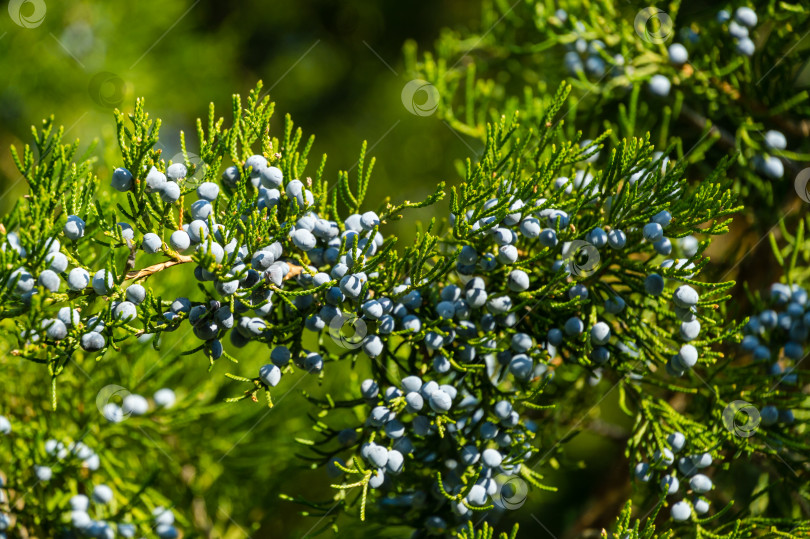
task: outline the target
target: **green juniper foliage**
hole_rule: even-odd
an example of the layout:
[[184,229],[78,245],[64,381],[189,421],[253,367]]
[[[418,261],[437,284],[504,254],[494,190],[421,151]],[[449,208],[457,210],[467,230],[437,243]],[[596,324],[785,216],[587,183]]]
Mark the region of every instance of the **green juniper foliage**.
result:
[[810,27],[810,10],[801,2],[770,1],[757,3],[754,10],[739,2],[698,7],[676,1],[660,7],[618,2],[512,2],[484,0],[481,19],[476,31],[445,30],[433,51],[419,56],[413,42],[406,46],[406,63],[413,74],[434,86],[438,114],[459,132],[483,140],[487,123],[519,110],[524,123],[539,121],[559,80],[567,79],[575,90],[567,114],[569,136],[580,129],[588,139],[609,128],[614,145],[623,137],[642,137],[649,131],[661,150],[674,143],[673,156],[688,165],[690,178],[704,178],[724,155],[735,156],[731,171],[736,190],[756,212],[761,234],[770,227],[772,213],[795,199],[791,181],[810,158],[810,93],[805,35]]
[[[484,3],[481,38],[447,33],[421,63],[408,47],[408,65],[440,95],[439,113],[455,130],[478,139],[481,152],[458,166],[459,177],[421,201],[367,199],[374,163],[363,143],[355,168],[332,174],[324,156],[310,163],[314,142],[286,116],[280,134],[269,129],[274,105],[258,85],[245,100],[235,94],[228,124],[213,108],[197,124],[195,159],[180,132],[183,162],[170,162],[158,150],[161,124],[139,99],[130,115],[115,111],[120,160],[99,178],[92,145],[83,155],[51,118],[32,130],[33,144],[11,153],[30,190],[0,222],[0,328],[12,356],[41,383],[8,391],[0,424],[4,484],[0,491],[0,533],[69,537],[154,534],[162,538],[211,532],[199,515],[196,493],[170,502],[158,487],[181,479],[194,491],[204,483],[226,483],[211,507],[248,489],[208,455],[194,463],[211,474],[199,480],[172,457],[201,451],[178,442],[209,414],[222,424],[223,440],[208,440],[208,446],[233,450],[225,434],[261,401],[271,408],[292,391],[303,393],[312,431],[295,431],[298,464],[309,468],[317,493],[291,482],[279,497],[315,518],[309,535],[359,528],[381,536],[400,526],[415,536],[515,539],[513,520],[528,497],[557,491],[553,472],[570,464],[565,443],[586,427],[582,421],[613,394],[633,427],[623,443],[631,498],[604,510],[619,519],[602,537],[802,537],[807,535],[807,370],[802,367],[810,324],[803,220],[783,222],[769,240],[784,276],[768,289],[748,286],[749,312],[730,304],[738,292],[722,260],[710,260],[713,238],[725,234],[745,201],[764,200],[763,211],[792,200],[793,187],[775,188],[777,162],[790,168],[806,157],[806,141],[762,130],[801,126],[786,115],[806,115],[806,92],[775,81],[799,77],[796,28],[808,19],[804,8],[781,2],[757,13],[731,8],[726,15],[680,15],[676,4],[667,12],[684,47],[672,47],[666,23],[639,31],[632,6]],[[98,366],[121,370],[152,399],[109,385],[96,395],[80,377]],[[429,205],[441,216],[417,227],[414,244],[402,245],[385,228]],[[172,390],[165,370],[204,370],[200,358],[211,373],[230,377],[229,395],[213,394],[187,372]],[[172,332],[181,362],[134,368],[145,345],[160,351]],[[131,461],[156,448],[162,453],[145,478],[131,474]],[[136,443],[121,442],[125,419],[146,435]],[[176,390],[200,395],[176,407]],[[48,421],[34,409],[45,399],[51,409]],[[295,387],[306,377],[318,383],[303,392]],[[170,283],[194,283],[184,296]],[[256,444],[265,457],[274,446]]]

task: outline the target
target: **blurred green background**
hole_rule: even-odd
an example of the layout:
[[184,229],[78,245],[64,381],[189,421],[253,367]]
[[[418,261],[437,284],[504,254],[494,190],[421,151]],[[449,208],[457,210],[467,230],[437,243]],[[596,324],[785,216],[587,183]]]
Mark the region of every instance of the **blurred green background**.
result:
[[[418,200],[432,192],[439,181],[456,182],[455,161],[474,156],[478,143],[454,132],[435,117],[412,115],[403,105],[400,93],[408,78],[402,66],[402,44],[413,38],[421,49],[430,49],[442,28],[473,26],[479,13],[465,1],[362,2],[358,1],[237,2],[145,0],[138,2],[47,2],[41,24],[22,28],[3,10],[0,17],[0,211],[4,213],[25,190],[7,147],[31,142],[30,126],[52,114],[85,149],[97,138],[98,173],[104,186],[119,159],[112,109],[131,110],[137,96],[144,96],[149,113],[164,120],[161,142],[167,159],[179,152],[178,131],[186,131],[189,152],[195,152],[195,118],[206,115],[210,100],[229,122],[231,93],[247,93],[260,78],[276,103],[275,136],[279,136],[284,114],[289,113],[306,134],[317,134],[309,173],[322,152],[328,154],[327,177],[335,181],[338,170],[354,167],[362,140],[368,140],[370,155],[378,159],[368,199]],[[82,368],[60,378],[60,411],[50,412],[49,384],[34,384],[34,366],[9,358],[7,368],[22,382],[2,396],[2,408],[33,400],[37,405],[29,412],[64,433],[66,423],[75,422],[74,437],[86,428],[109,450],[103,457],[109,470],[122,463],[132,481],[158,470],[155,488],[176,503],[187,536],[232,537],[301,537],[320,521],[297,516],[301,507],[278,500],[281,492],[327,501],[331,494],[325,473],[307,471],[294,459],[296,436],[311,436],[299,390],[322,394],[315,379],[295,378],[282,387],[271,413],[261,404],[222,405],[223,398],[238,395],[239,385],[224,378],[225,371],[252,377],[267,353],[256,347],[240,351],[240,365],[216,365],[210,375],[202,355],[178,356],[181,351],[195,346],[191,332],[166,335],[160,352],[140,343],[124,350],[128,362],[109,354],[99,363],[79,359]],[[603,484],[593,480],[594,474],[618,474],[624,484],[627,470],[590,469],[582,467],[547,480],[561,488],[561,495],[532,494],[522,512],[504,515],[504,525],[519,517],[526,536],[559,537],[597,497]],[[175,411],[106,426],[92,403],[98,391],[111,382],[147,396],[166,384],[178,390],[179,403]],[[571,458],[620,453],[617,446],[595,435],[574,439]],[[348,522],[341,528],[343,537],[408,537],[408,530],[375,530]],[[366,374],[331,370],[327,386],[341,390],[349,380]],[[414,233],[413,223],[389,227],[405,243]],[[40,16],[33,1],[22,5],[22,17]],[[191,285],[168,281],[167,285],[191,289]],[[429,219],[431,209],[417,215]]]

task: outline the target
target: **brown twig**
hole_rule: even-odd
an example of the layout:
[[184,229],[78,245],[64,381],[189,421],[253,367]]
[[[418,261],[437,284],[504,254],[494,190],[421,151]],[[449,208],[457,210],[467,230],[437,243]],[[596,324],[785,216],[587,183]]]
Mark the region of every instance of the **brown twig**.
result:
[[191,256],[181,255],[177,255],[178,258],[157,264],[138,270],[129,271],[125,276],[125,280],[138,279],[144,279],[158,272],[175,265],[191,262],[192,258]]

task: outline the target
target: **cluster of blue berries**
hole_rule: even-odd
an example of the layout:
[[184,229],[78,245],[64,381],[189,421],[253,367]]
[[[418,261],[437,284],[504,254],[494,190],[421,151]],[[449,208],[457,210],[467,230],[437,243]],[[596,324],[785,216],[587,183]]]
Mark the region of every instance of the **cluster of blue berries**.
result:
[[[69,498],[69,508],[65,508],[67,525],[76,537],[89,537],[111,539],[118,536],[126,538],[135,537],[137,530],[136,525],[125,520],[134,520],[127,512],[116,512],[117,522],[94,519],[89,514],[91,502],[97,506],[95,512],[101,512],[114,501],[114,490],[103,482],[94,485],[89,496],[78,492]],[[32,469],[34,478],[38,484],[46,485],[58,476],[66,475],[73,468],[81,469],[81,475],[98,471],[100,464],[99,455],[83,441],[73,441],[66,443],[56,439],[47,439],[43,445],[48,464],[35,464]],[[153,529],[159,539],[177,539],[180,533],[174,526],[174,514],[159,506],[154,512],[155,518]],[[7,513],[0,513],[0,538],[5,539],[7,531],[13,528],[11,515]],[[0,416],[0,435],[10,435],[12,431],[11,422],[4,416]],[[0,478],[0,504],[7,504],[8,498]],[[67,484],[60,477],[60,484]]]
[[[131,415],[140,416],[147,414],[150,408],[150,403],[146,398],[139,394],[131,393],[123,397],[121,406],[114,402],[108,402],[102,408],[102,414],[110,423],[119,423]],[[173,390],[169,388],[161,388],[154,393],[153,398],[154,404],[158,407],[166,409],[171,408],[174,404],[176,400],[176,396]]]
[[[771,285],[768,305],[760,312],[752,316],[743,329],[744,337],[740,345],[745,354],[749,354],[755,363],[761,363],[767,366],[768,373],[773,377],[773,386],[783,385],[787,387],[795,386],[798,381],[797,373],[793,372],[797,365],[805,356],[805,346],[810,335],[810,303],[807,291],[798,285],[789,286],[778,282]],[[778,407],[774,404],[767,404],[759,410],[761,425],[768,427],[777,424],[790,425],[794,423],[795,419],[792,409]]]
[[716,16],[717,22],[724,25],[730,37],[734,38],[736,52],[749,57],[753,55],[756,49],[755,43],[749,36],[749,32],[757,26],[758,20],[757,14],[752,8],[743,6],[738,8],[734,11],[733,18],[729,12],[724,9],[719,11]]
[[[403,378],[398,386],[380,387],[374,379],[366,379],[361,384],[361,393],[369,409],[366,423],[359,428],[363,434],[358,437],[357,428],[347,428],[337,434],[342,447],[359,448],[359,455],[372,472],[368,485],[383,492],[396,491],[396,496],[383,496],[379,498],[380,507],[390,509],[410,505],[422,507],[426,512],[432,512],[426,502],[431,497],[439,504],[449,504],[453,513],[462,520],[470,518],[474,508],[492,509],[493,497],[502,496],[500,478],[518,474],[524,461],[532,456],[531,439],[536,426],[533,422],[521,417],[508,399],[500,400],[490,407],[463,388],[463,374],[453,372],[446,377],[449,383],[440,384],[435,380],[413,375]],[[326,469],[334,476],[341,476],[345,463],[341,457],[333,457]],[[425,524],[426,529],[446,528],[446,521],[438,515],[429,515]],[[441,486],[433,474],[419,475],[437,464],[442,471]],[[415,471],[402,481],[397,478],[412,461]]]
[[703,495],[712,490],[713,484],[710,478],[702,472],[714,462],[710,452],[698,452],[676,458],[676,454],[681,452],[689,443],[682,432],[672,432],[667,438],[668,447],[656,450],[650,462],[640,462],[634,466],[634,477],[638,482],[656,484],[666,497],[675,496],[684,491],[690,496],[672,504],[670,515],[672,519],[679,522],[689,520],[693,513],[699,516],[704,515],[710,510],[709,502]]

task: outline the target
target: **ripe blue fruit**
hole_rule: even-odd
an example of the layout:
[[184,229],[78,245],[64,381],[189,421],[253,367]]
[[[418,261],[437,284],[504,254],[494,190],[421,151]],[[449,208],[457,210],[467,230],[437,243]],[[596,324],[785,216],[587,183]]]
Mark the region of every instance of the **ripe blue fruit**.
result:
[[150,254],[154,254],[160,251],[162,247],[162,241],[158,235],[150,232],[144,235],[142,243],[142,247],[145,252]]
[[275,387],[280,381],[282,373],[280,369],[276,365],[272,364],[266,364],[260,368],[259,375],[263,383],[271,387]]
[[208,226],[206,222],[201,220],[193,220],[189,225],[187,232],[190,238],[194,243],[198,243],[205,239],[209,235],[209,230]]
[[340,290],[348,297],[352,299],[357,299],[362,291],[363,283],[357,275],[351,274],[347,274],[342,277],[339,283]]
[[575,336],[581,334],[584,330],[584,323],[580,318],[576,317],[570,317],[566,322],[564,328],[567,335],[571,336]]
[[81,320],[80,312],[76,309],[72,309],[69,307],[63,307],[59,309],[57,314],[57,318],[61,321],[67,326],[74,326],[79,324]]
[[196,191],[197,195],[200,199],[212,202],[218,197],[219,191],[219,187],[216,183],[210,182],[204,182],[198,186]]
[[402,325],[403,329],[407,330],[413,333],[418,333],[421,329],[421,320],[417,316],[413,315],[406,315],[402,320]]
[[654,273],[647,276],[644,283],[645,291],[650,295],[656,296],[660,295],[663,291],[664,287],[664,279],[658,274]]
[[42,326],[46,331],[46,336],[52,340],[63,340],[67,335],[67,329],[65,324],[60,319],[52,319],[42,321]]
[[705,475],[701,474],[697,474],[690,478],[690,486],[692,490],[696,493],[704,493],[710,491],[712,487],[712,481]]
[[421,388],[424,382],[417,376],[412,375],[406,377],[401,380],[401,386],[403,391],[407,393],[410,392],[418,392]]
[[166,175],[168,179],[172,182],[176,182],[181,179],[185,178],[187,174],[187,170],[186,166],[182,163],[173,163],[167,167]]
[[72,240],[76,240],[80,238],[84,235],[86,224],[80,217],[73,215],[67,217],[67,221],[63,228],[64,235]]
[[681,501],[674,504],[671,509],[671,518],[675,521],[680,522],[688,520],[691,516],[691,508],[686,501]]
[[520,354],[513,356],[509,364],[509,370],[518,380],[527,380],[531,375],[534,365],[532,359],[524,354]]
[[512,349],[519,353],[523,353],[528,351],[533,345],[533,341],[530,335],[523,333],[517,333],[512,336],[510,345]]
[[693,345],[687,344],[681,347],[676,357],[678,362],[675,366],[681,369],[690,369],[696,365],[698,358],[698,353],[696,349]]
[[651,77],[649,81],[649,88],[651,92],[655,95],[662,97],[668,96],[671,88],[671,83],[669,79],[665,76],[660,74],[656,74]]
[[229,166],[222,174],[222,181],[226,184],[232,186],[236,185],[240,179],[240,175],[238,167],[234,166]]
[[262,168],[259,171],[259,176],[262,186],[269,189],[277,189],[282,186],[283,174],[281,170],[276,167],[271,166]]
[[500,452],[494,449],[489,448],[484,450],[481,455],[482,463],[486,466],[490,468],[495,468],[499,467],[502,463],[503,457]]
[[757,26],[758,19],[755,11],[748,7],[743,6],[736,9],[734,15],[734,19],[739,23],[750,28]]
[[547,338],[548,342],[553,346],[559,346],[563,341],[563,332],[558,328],[553,328],[548,331]]
[[541,230],[539,236],[539,240],[542,245],[549,248],[553,247],[557,245],[558,241],[555,230],[548,228]]
[[787,143],[786,138],[784,134],[778,131],[774,130],[768,130],[764,136],[765,142],[768,148],[774,150],[782,150],[786,149]]
[[376,335],[370,335],[365,337],[362,344],[362,348],[365,353],[371,358],[375,358],[382,354],[384,347],[382,340]]
[[83,494],[78,494],[71,497],[69,502],[71,507],[71,511],[87,511],[89,504],[89,500],[87,496]]
[[696,319],[689,322],[682,322],[680,328],[680,335],[683,340],[688,342],[689,341],[696,339],[699,335],[701,328],[700,321]]
[[493,408],[493,413],[501,420],[503,420],[510,416],[512,412],[512,405],[509,401],[505,400],[501,400],[496,403]]
[[653,460],[657,463],[662,463],[666,466],[671,465],[674,461],[674,455],[672,451],[667,448],[663,448],[663,450],[656,450],[653,456]]
[[612,229],[608,234],[608,244],[612,249],[618,250],[624,248],[626,244],[626,235],[623,231],[616,229]]
[[704,498],[694,497],[692,501],[694,508],[695,512],[699,515],[706,514],[709,510],[709,502]]
[[113,313],[116,319],[124,321],[129,321],[135,319],[137,316],[137,310],[134,304],[128,301],[123,301],[116,306]]
[[207,221],[208,217],[212,214],[213,208],[210,202],[206,200],[202,199],[196,201],[191,204],[190,211],[193,220]]
[[662,490],[668,495],[672,495],[678,492],[679,485],[679,481],[675,476],[667,475],[661,479],[660,485]]
[[170,204],[174,203],[180,198],[181,192],[179,185],[173,182],[166,182],[158,188],[157,192],[158,192],[161,198],[165,203]]
[[657,242],[663,238],[663,228],[659,223],[651,222],[644,225],[643,230],[643,235],[646,240],[650,242]]
[[43,287],[52,292],[58,292],[61,282],[61,280],[58,274],[52,270],[46,269],[41,272],[39,276],[37,281],[39,285]]
[[117,223],[117,225],[120,229],[121,235],[124,239],[134,240],[134,231],[132,227],[128,224],[123,222]]
[[131,190],[133,183],[133,177],[130,171],[124,168],[116,168],[113,173],[111,183],[113,188],[120,192],[125,192]]
[[590,335],[591,337],[591,342],[596,345],[604,345],[608,343],[610,338],[611,331],[609,326],[604,322],[599,321],[591,329]]
[[678,307],[685,308],[689,308],[696,305],[699,300],[699,295],[690,285],[681,285],[673,293],[673,301]]
[[444,413],[450,410],[452,406],[452,398],[446,392],[441,389],[437,389],[431,393],[429,397],[429,405],[436,413]]
[[99,332],[92,331],[82,335],[80,342],[82,349],[88,352],[95,352],[104,348],[105,343],[104,338]]
[[686,440],[684,434],[680,432],[673,432],[667,437],[667,441],[672,449],[673,452],[678,452],[683,449]]
[[360,223],[363,230],[368,231],[372,230],[375,226],[379,226],[381,223],[380,219],[375,212],[369,211],[362,214],[360,218]]
[[517,249],[514,245],[508,244],[510,245],[503,245],[498,249],[498,253],[497,258],[499,262],[505,265],[510,265],[516,262],[518,258],[518,253]]
[[760,411],[761,424],[765,426],[769,426],[773,425],[777,423],[779,418],[779,411],[776,406],[770,405],[765,405]]
[[400,451],[396,449],[392,449],[388,451],[388,459],[386,465],[387,470],[395,474],[399,474],[403,469],[404,461],[404,457]]
[[528,238],[532,239],[536,238],[540,235],[541,229],[539,220],[533,217],[530,217],[523,220],[520,225],[520,230],[523,235]]
[[176,539],[179,537],[179,533],[177,529],[172,525],[159,524],[155,528],[155,532],[159,539]]
[[692,455],[691,459],[695,466],[700,469],[705,468],[711,465],[713,461],[711,454],[707,452],[695,455]]
[[147,413],[149,408],[148,401],[143,396],[136,394],[130,394],[123,398],[122,409],[125,415],[129,415],[130,414],[140,416]]
[[133,284],[126,288],[126,298],[131,302],[136,305],[140,304],[145,300],[146,294],[146,290],[142,285],[138,284]]
[[310,231],[303,229],[296,229],[291,236],[293,242],[296,247],[305,252],[314,249],[317,245],[317,239]]
[[265,157],[261,155],[253,155],[249,156],[245,162],[244,168],[247,173],[248,171],[251,178],[259,178],[262,169],[267,168],[267,161]]
[[596,227],[588,233],[587,237],[587,241],[593,245],[598,248],[602,248],[607,244],[608,240],[608,235],[602,228]]
[[584,300],[588,298],[588,290],[586,286],[580,283],[573,285],[569,290],[569,299],[573,299],[578,296]]
[[173,390],[169,388],[162,388],[154,393],[153,398],[157,406],[165,408],[171,408],[176,401],[176,396]]
[[182,230],[175,230],[171,235],[169,241],[171,248],[177,251],[183,251],[189,248],[191,241],[188,233]]
[[102,504],[107,504],[111,502],[113,498],[113,493],[112,489],[108,486],[104,484],[100,484],[95,486],[92,493],[92,497],[95,502]]
[[46,254],[45,260],[48,264],[48,269],[49,269],[57,273],[63,273],[67,268],[68,264],[68,260],[65,254],[58,252],[54,252]]
[[507,284],[510,290],[517,292],[521,292],[527,290],[530,285],[530,280],[528,274],[524,271],[520,269],[513,269],[508,275]]
[[754,161],[756,168],[767,177],[773,179],[779,179],[783,177],[784,173],[784,166],[781,160],[775,156],[757,156]]
[[660,240],[654,243],[653,246],[656,252],[661,255],[666,256],[672,253],[672,245],[670,239],[665,237]]
[[604,305],[607,312],[613,314],[619,314],[624,310],[625,306],[625,301],[619,296],[612,296],[606,300]]
[[160,190],[164,185],[167,181],[165,174],[158,170],[156,167],[152,166],[149,171],[145,179],[147,192],[156,192]]
[[687,62],[688,58],[688,53],[686,49],[682,44],[678,43],[674,43],[668,48],[669,61],[676,65],[681,65]]

